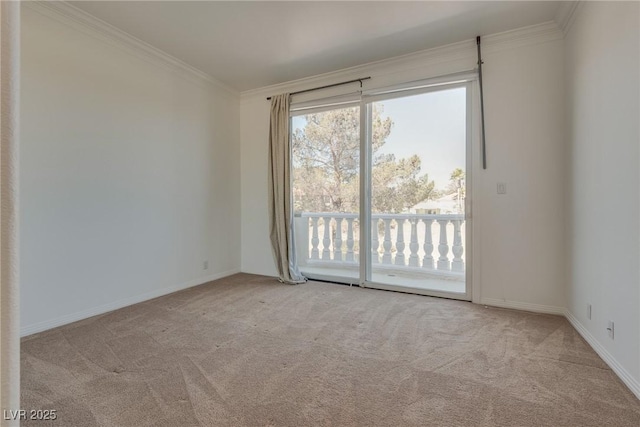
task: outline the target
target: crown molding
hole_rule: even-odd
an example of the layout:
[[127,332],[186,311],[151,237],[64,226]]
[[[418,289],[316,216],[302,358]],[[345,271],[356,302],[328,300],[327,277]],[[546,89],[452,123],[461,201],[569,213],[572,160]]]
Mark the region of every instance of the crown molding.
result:
[[[365,75],[378,76],[456,60],[467,60],[472,64],[476,64],[476,43],[475,39],[464,41],[386,59],[309,77],[240,92],[241,102],[246,101],[256,96],[270,96],[277,93],[289,92],[361,77]],[[563,34],[554,20],[542,23],[486,36],[482,38],[483,55],[516,48],[562,39]]]
[[179,74],[194,82],[207,84],[218,88],[235,97],[240,96],[238,91],[216,79],[212,76],[125,32],[110,24],[64,1],[45,1],[40,0],[23,2],[22,5],[69,27],[82,32],[108,44],[126,51],[141,59]]
[[482,48],[483,53],[491,53],[533,45],[562,39],[563,35],[555,21],[548,21],[542,23],[520,28],[486,36],[482,38]]
[[557,23],[563,34],[566,38],[566,36],[570,30],[578,11],[584,2],[579,0],[575,1],[563,1],[560,6],[554,18],[555,22]]

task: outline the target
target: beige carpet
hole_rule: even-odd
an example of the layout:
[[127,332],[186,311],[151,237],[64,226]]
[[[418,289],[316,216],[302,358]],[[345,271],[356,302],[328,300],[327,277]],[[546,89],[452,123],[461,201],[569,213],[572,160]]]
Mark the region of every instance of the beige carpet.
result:
[[640,426],[640,403],[563,317],[481,307],[470,303],[314,282],[292,287],[261,276],[241,274],[25,338],[22,343],[22,408],[57,409],[56,422],[26,422],[22,425],[91,426],[352,426]]

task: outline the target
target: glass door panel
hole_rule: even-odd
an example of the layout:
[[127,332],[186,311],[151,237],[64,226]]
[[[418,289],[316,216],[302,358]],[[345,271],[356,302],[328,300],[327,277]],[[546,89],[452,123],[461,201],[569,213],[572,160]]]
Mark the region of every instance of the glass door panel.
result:
[[367,286],[463,298],[468,296],[466,281],[466,259],[468,252],[466,244],[466,184],[468,133],[468,119],[467,84],[452,87],[433,89],[405,96],[397,95],[367,103],[369,127],[367,139],[370,199],[370,262],[365,273]]
[[291,121],[292,161],[292,190],[294,210],[294,234],[297,260],[300,270],[306,277],[355,284],[359,283],[360,271],[360,189],[360,103],[293,115]]

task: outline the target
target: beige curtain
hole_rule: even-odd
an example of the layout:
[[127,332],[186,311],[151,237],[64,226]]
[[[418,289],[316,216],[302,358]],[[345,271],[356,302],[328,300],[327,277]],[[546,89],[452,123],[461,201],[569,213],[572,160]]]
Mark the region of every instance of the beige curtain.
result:
[[296,263],[293,236],[293,212],[291,200],[291,176],[289,119],[290,94],[282,94],[272,97],[271,104],[269,145],[269,198],[270,236],[273,253],[280,281],[289,284],[303,283],[305,279],[299,271]]
[[0,179],[0,407],[0,425],[4,427],[19,425],[19,421],[8,415],[10,410],[17,411],[20,407],[20,339],[19,314],[18,207],[18,148],[19,144],[20,38],[20,3],[12,1],[0,1]]

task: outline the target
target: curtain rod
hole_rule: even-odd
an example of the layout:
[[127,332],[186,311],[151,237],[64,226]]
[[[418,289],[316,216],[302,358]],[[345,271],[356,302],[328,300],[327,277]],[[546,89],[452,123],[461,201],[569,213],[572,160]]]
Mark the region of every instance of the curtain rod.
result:
[[483,169],[487,169],[486,145],[485,132],[484,108],[483,91],[482,66],[483,63],[481,55],[481,37],[477,36],[476,40],[477,46],[478,66],[479,88],[480,95],[481,121],[481,125],[482,139],[481,143],[482,155],[482,161]]
[[[332,84],[319,87],[293,92],[289,95],[295,95],[308,92],[324,89],[343,85],[358,82],[360,82],[360,86],[362,89],[362,83],[364,80],[368,80],[372,78],[369,76],[348,81]],[[272,97],[267,97],[266,100],[271,100]]]

